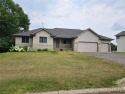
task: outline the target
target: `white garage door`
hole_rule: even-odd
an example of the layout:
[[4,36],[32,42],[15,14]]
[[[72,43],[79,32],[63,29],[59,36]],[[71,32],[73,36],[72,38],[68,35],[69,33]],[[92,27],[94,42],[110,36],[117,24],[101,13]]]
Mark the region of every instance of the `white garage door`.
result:
[[108,44],[101,44],[100,51],[101,52],[108,52],[109,48]]
[[78,43],[78,52],[97,52],[97,43],[86,43],[82,42],[84,43],[80,42],[82,43]]

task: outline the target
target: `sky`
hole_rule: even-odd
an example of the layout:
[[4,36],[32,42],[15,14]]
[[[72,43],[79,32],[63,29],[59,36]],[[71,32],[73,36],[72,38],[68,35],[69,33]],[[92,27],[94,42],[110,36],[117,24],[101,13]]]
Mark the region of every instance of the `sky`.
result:
[[[84,30],[88,28],[90,28],[96,32],[96,33],[115,39],[116,34],[122,31],[125,31],[125,0],[13,0],[14,2],[19,4],[23,9],[24,11],[28,16],[30,20],[30,30],[43,27],[46,28],[64,28],[79,29]],[[115,43],[115,40],[112,42]],[[42,24],[43,22],[43,26]]]

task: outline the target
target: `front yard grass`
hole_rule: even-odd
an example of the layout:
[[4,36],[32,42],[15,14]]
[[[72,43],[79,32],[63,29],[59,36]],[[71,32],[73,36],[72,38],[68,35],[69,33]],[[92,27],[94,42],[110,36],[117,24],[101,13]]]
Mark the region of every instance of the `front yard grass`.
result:
[[0,94],[21,94],[27,92],[36,92],[47,91],[60,90],[64,90],[86,88],[96,88],[107,87],[111,87],[115,86],[115,81],[116,81],[125,77],[125,66],[118,64],[102,59],[97,58],[83,53],[69,52],[57,52],[59,53],[53,52],[7,52],[9,53],[4,53],[0,54]]
[[118,52],[121,54],[125,54],[125,52]]
[[121,54],[125,54],[125,52],[115,52],[113,53]]

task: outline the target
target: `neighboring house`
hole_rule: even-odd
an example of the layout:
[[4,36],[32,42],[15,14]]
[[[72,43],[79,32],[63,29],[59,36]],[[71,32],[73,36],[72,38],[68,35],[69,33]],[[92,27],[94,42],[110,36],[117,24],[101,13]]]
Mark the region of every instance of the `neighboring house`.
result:
[[117,50],[119,52],[125,52],[125,31],[123,31],[119,33],[116,35]]
[[34,49],[43,49],[45,48],[57,50],[62,49],[69,49],[78,52],[110,52],[111,50],[111,46],[110,44],[113,39],[100,35],[99,35],[91,29],[90,28],[85,30],[73,29],[56,28],[52,29],[48,29],[44,28],[45,29],[40,28],[38,29],[37,29],[25,32],[14,34],[15,38],[15,45],[20,46],[28,46]]

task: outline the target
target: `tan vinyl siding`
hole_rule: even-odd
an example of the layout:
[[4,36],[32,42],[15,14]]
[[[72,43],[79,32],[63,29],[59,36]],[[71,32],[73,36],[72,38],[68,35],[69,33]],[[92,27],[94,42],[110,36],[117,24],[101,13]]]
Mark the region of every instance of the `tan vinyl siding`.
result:
[[109,41],[101,40],[102,45],[104,43],[110,43],[108,44],[112,43]]
[[[33,38],[33,48],[36,49],[42,49],[46,48],[49,49],[53,49],[53,39],[50,35],[50,34],[45,31],[41,31],[37,33],[36,34]],[[40,37],[47,37],[47,43],[40,43],[39,40]]]
[[22,37],[16,37],[15,40],[15,45],[18,46],[25,46],[32,47],[32,42],[33,42],[32,38],[29,38],[29,43],[22,43]]

